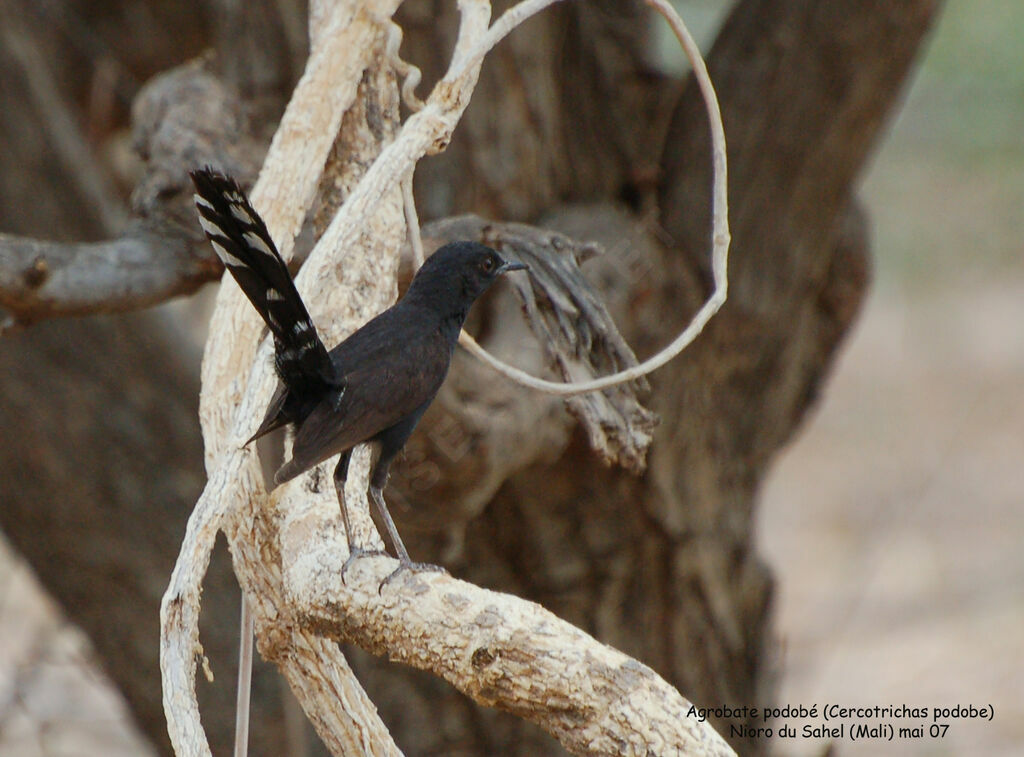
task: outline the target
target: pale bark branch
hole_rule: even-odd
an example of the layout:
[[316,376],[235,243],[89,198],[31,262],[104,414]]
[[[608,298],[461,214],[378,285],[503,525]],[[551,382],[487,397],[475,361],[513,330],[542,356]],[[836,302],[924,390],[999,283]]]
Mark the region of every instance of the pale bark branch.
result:
[[[164,680],[164,702],[172,744],[178,754],[210,754],[195,697],[196,652],[200,649],[197,627],[201,582],[217,530],[223,526],[231,544],[237,575],[252,609],[261,652],[279,665],[321,737],[335,753],[393,754],[397,751],[384,725],[335,646],[299,628],[282,638],[278,623],[286,612],[272,566],[263,561],[260,546],[274,539],[250,532],[263,483],[256,458],[236,446],[241,429],[260,415],[275,381],[268,360],[252,359],[261,325],[233,282],[220,290],[204,361],[200,414],[211,478],[190,519],[182,551],[161,608],[161,669]],[[379,24],[355,4],[332,3],[312,9],[321,22],[305,72],[282,119],[252,197],[284,256],[289,255],[295,238],[313,200],[327,156],[345,112],[354,101],[361,75],[374,53]],[[328,275],[331,263],[321,244],[302,270]],[[254,365],[244,398],[237,378]],[[310,298],[314,318],[324,298]]]
[[707,723],[687,714],[691,706],[672,686],[646,666],[595,639],[536,604],[507,594],[490,591],[440,573],[407,574],[381,589],[381,584],[397,563],[389,557],[359,560],[341,579],[347,548],[344,533],[332,508],[300,507],[282,499],[273,512],[279,523],[286,594],[297,620],[317,634],[357,645],[372,652],[436,674],[479,703],[514,713],[544,728],[575,754],[604,755],[645,754],[730,755],[734,753]]
[[[424,665],[434,647],[470,648],[440,621],[447,611],[403,590],[417,584],[398,582],[380,597],[374,593],[384,575],[364,580],[361,594],[314,593],[301,576],[312,560],[338,581],[347,550],[337,531],[337,500],[326,465],[275,490],[269,509],[255,453],[238,447],[262,413],[275,382],[267,341],[257,348],[260,327],[255,313],[231,282],[222,286],[204,361],[201,415],[210,480],[192,515],[161,611],[161,666],[169,734],[178,755],[209,755],[195,697],[201,583],[218,528],[227,535],[237,576],[252,610],[260,654],[280,667],[324,742],[335,753],[393,754],[398,750],[334,642],[303,621],[315,617],[354,630],[371,648]],[[686,701],[651,670],[604,646],[529,602],[442,579],[448,595],[466,618],[478,618],[482,630],[493,607],[495,659],[484,665],[486,650],[444,673],[483,700],[535,719],[579,753],[620,753],[615,744],[640,752],[731,753],[709,726],[684,718]],[[332,344],[392,301],[404,228],[401,184],[422,157],[445,148],[473,93],[482,60],[474,45],[487,33],[491,6],[484,0],[462,0],[460,28],[450,70],[392,141],[380,145],[358,140],[343,127],[341,138],[353,149],[334,170],[354,182],[296,279],[327,344]],[[362,84],[379,79],[397,96],[397,85],[387,63],[389,24],[398,0],[366,8],[354,0],[348,3],[312,3],[311,18],[317,19],[310,60],[275,137],[252,198],[285,256],[311,207],[331,145]],[[347,499],[360,543],[380,543],[364,506],[368,455],[357,451],[348,476]],[[500,676],[485,688],[464,677],[476,666],[517,677],[502,694]],[[423,634],[413,639],[375,626],[404,618]],[[516,687],[548,689],[552,698],[532,702]],[[521,646],[509,646],[498,635],[506,622]],[[536,655],[535,664],[515,664],[515,653]],[[359,570],[383,569],[391,561],[379,559]]]

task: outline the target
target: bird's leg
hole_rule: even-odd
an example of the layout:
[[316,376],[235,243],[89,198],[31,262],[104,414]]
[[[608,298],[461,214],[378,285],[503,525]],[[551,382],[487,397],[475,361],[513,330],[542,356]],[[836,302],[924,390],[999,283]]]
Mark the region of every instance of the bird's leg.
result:
[[446,569],[441,566],[425,563],[415,563],[411,560],[407,551],[387,508],[381,488],[371,485],[368,490],[387,529],[398,556],[399,566],[382,581],[378,589],[379,593],[385,584],[389,583],[405,570],[410,570],[414,572],[425,572],[430,571],[447,573]]
[[369,482],[369,493],[375,505],[380,518],[384,523],[399,560],[399,567],[382,581],[379,590],[405,570],[422,571],[445,571],[437,566],[412,562],[390,514],[382,493],[388,479],[390,465],[408,439],[430,401],[428,400],[418,409],[405,417],[398,423],[378,435],[377,440],[380,444],[377,460],[373,467]]
[[383,497],[382,490],[372,485],[369,488],[369,492],[377,508],[378,513],[384,522],[389,535],[397,553],[400,563],[407,566],[412,564],[412,562],[402,540],[392,519]]
[[345,499],[345,483],[347,479],[347,472],[350,459],[351,451],[347,451],[341,455],[333,477],[347,539],[349,555],[343,564],[341,571],[341,575],[343,582],[346,571],[352,562],[359,557],[369,555],[384,554],[379,550],[367,550],[357,545],[354,539],[354,533],[350,520],[347,505]]

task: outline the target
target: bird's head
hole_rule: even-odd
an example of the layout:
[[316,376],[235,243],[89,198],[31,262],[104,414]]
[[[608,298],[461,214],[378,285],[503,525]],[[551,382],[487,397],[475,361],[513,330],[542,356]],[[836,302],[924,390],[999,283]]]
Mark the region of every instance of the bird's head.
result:
[[509,271],[527,269],[525,264],[506,260],[494,250],[480,243],[464,241],[445,244],[426,260],[413,279],[406,296],[431,301],[435,307],[451,306],[452,310],[467,311],[470,305],[481,295],[503,274]]

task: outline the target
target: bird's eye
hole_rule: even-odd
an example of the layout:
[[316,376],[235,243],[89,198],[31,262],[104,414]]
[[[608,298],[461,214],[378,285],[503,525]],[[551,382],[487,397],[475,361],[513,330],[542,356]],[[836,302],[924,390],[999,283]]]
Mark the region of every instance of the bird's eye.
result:
[[488,274],[493,272],[496,266],[496,263],[493,257],[488,256],[483,259],[480,264],[480,267],[483,272]]

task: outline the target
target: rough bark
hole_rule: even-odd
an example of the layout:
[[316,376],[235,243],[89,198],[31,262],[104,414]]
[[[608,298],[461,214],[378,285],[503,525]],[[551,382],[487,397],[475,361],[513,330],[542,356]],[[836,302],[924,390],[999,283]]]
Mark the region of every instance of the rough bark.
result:
[[[467,462],[445,464],[442,486],[399,488],[413,506],[395,516],[420,559],[444,556],[468,580],[533,599],[660,671],[698,702],[764,704],[772,699],[775,658],[770,624],[771,578],[754,548],[752,524],[756,490],[771,460],[811,407],[839,341],[853,319],[866,286],[869,267],[863,218],[850,206],[855,183],[938,4],[932,2],[852,7],[842,2],[739,3],[708,59],[722,102],[730,148],[733,243],[729,305],[684,357],[652,376],[651,406],[661,417],[646,474],[641,479],[601,465],[578,434],[556,456],[534,462],[507,481],[481,510],[452,509]],[[657,150],[642,124],[654,123],[672,85],[645,80],[642,53],[621,30],[621,20],[582,5],[566,7],[536,39],[587,29],[580,46],[564,45],[562,67],[610,95],[590,98],[558,92],[576,106],[534,121],[533,97],[565,79],[530,78],[520,89],[487,73],[513,70],[525,48],[510,44],[484,72],[479,92],[488,112],[469,110],[466,130],[456,136],[450,161],[432,169],[442,177],[465,160],[480,168],[469,182],[457,182],[459,201],[501,215],[537,217],[554,199],[586,201],[595,195],[634,198],[634,206],[660,208],[641,235],[627,216],[617,226],[608,207],[576,208],[551,220],[572,235],[604,242],[612,257],[594,277],[627,292],[613,312],[640,357],[649,354],[673,335],[705,295],[708,167],[705,120],[695,92],[688,89],[671,115],[659,184],[638,156]],[[378,662],[359,658],[358,671],[375,695],[402,699],[402,720],[390,723],[400,744],[416,743],[422,752],[481,751],[536,754],[542,741],[524,725],[476,711],[432,681],[410,675],[407,686],[379,683]],[[445,440],[474,438],[472,423],[461,424],[457,397],[445,392],[408,457],[421,470],[423,460],[444,460]],[[581,164],[577,146],[601,154],[602,183],[560,183]],[[441,700],[446,717],[463,724],[442,735],[424,727]],[[496,140],[487,127],[520,135],[504,161],[493,156]],[[592,113],[596,101],[604,109],[651,114],[623,121]],[[433,212],[449,211],[431,195],[424,172],[422,193]],[[741,753],[757,753],[764,745],[733,741]],[[684,652],[697,646],[707,652],[694,660]]]
[[93,243],[55,243],[0,233],[0,309],[5,310],[5,322],[0,323],[0,329],[29,325],[38,320],[137,309],[160,303],[177,296],[191,293],[220,274],[221,268],[198,243],[168,234],[169,229],[154,229],[138,223],[116,240]]
[[[756,488],[770,460],[810,407],[836,345],[854,315],[867,278],[864,228],[851,208],[852,186],[937,4],[922,0],[900,4],[743,0],[717,41],[709,63],[720,90],[730,146],[734,232],[732,301],[684,358],[652,377],[652,406],[663,417],[644,477],[601,466],[556,402],[522,395],[517,401],[543,406],[545,453],[524,461],[509,481],[484,485],[471,441],[480,430],[468,425],[478,386],[502,386],[487,370],[460,357],[440,402],[428,414],[391,488],[415,507],[392,509],[416,559],[439,560],[472,582],[526,596],[652,667],[700,704],[761,703],[772,698],[769,574],[754,552],[751,524]],[[558,8],[503,44],[485,68],[481,85],[447,156],[426,161],[416,175],[423,217],[470,210],[495,218],[533,220],[544,217],[574,236],[604,241],[610,255],[590,264],[634,350],[643,357],[665,342],[700,301],[705,283],[707,159],[703,118],[691,91],[672,109],[676,84],[661,79],[643,64],[642,29],[647,19],[631,5],[592,3]],[[0,345],[0,354],[29,370],[10,396],[24,397],[4,428],[25,428],[40,465],[73,464],[73,450],[89,449],[101,484],[78,499],[102,512],[119,502],[126,513],[153,499],[152,471],[165,469],[171,432],[126,435],[142,416],[150,430],[185,412],[168,400],[195,390],[183,380],[164,387],[141,378],[164,375],[154,354],[131,349],[133,368],[109,376],[111,392],[94,414],[124,405],[125,384],[156,398],[112,427],[46,421],[51,395],[76,391],[43,382],[42,338]],[[155,642],[154,604],[164,580],[145,579],[154,568],[116,569],[120,596],[141,598],[120,607],[87,570],[64,570],[51,551],[70,523],[87,524],[77,541],[131,553],[139,544],[131,523],[150,524],[148,550],[173,555],[181,525],[162,525],[148,509],[117,519],[40,505],[75,500],[27,481],[4,490],[3,525],[71,612],[98,641],[112,671],[122,668],[125,647],[145,653],[145,639]],[[411,754],[537,754],[555,749],[551,740],[517,719],[477,708],[437,680],[355,653],[352,660],[400,745]],[[452,37],[434,24],[452,12],[450,4],[425,2],[403,8],[410,57],[429,73],[439,69]],[[62,359],[79,343],[106,365],[121,365],[125,339],[95,340],[69,332],[52,350]],[[150,476],[128,491],[109,478],[129,448]],[[153,717],[138,684],[122,680],[148,730],[162,740],[163,716]],[[661,215],[636,217],[604,204],[555,212],[562,203],[627,199],[635,211],[659,207]],[[480,326],[491,329],[511,314],[497,299]],[[24,471],[24,452],[8,444],[3,470]],[[114,612],[124,612],[118,644],[104,645]],[[24,180],[3,185],[18,200],[39,190]],[[31,142],[33,129],[4,118],[4,128]],[[102,381],[82,374],[74,386],[83,392]],[[424,487],[426,462],[445,475]],[[222,622],[226,639],[237,622],[232,608]],[[96,236],[96,225],[87,233],[68,225],[68,237]],[[695,647],[707,650],[702,660],[680,652]],[[761,745],[737,744],[742,753],[755,753]],[[220,719],[206,710],[209,733]],[[669,140],[659,141],[670,113]],[[53,201],[59,218],[69,205]]]

